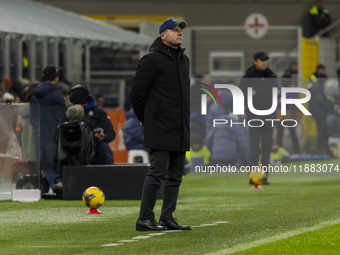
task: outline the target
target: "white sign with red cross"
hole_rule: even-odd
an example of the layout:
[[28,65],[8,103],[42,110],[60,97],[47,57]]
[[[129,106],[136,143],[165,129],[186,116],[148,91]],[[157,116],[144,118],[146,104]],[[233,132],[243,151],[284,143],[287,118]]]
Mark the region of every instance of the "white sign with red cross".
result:
[[267,34],[268,30],[268,22],[265,16],[259,13],[253,13],[247,17],[244,24],[246,32],[250,37],[257,39],[261,38]]

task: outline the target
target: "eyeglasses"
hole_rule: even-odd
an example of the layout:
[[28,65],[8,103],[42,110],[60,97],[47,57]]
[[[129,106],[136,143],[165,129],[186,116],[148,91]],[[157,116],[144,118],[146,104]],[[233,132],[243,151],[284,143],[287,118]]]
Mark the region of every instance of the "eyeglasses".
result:
[[182,32],[182,29],[178,28],[171,28],[173,29],[169,29],[169,30],[179,33],[177,32]]

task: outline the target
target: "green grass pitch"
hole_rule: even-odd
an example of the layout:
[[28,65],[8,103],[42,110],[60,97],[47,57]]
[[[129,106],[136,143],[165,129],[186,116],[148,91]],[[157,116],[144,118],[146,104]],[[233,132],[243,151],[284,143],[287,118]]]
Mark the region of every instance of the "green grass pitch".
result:
[[[4,201],[0,202],[0,255],[14,254],[153,254],[340,254],[340,178],[270,178],[272,185],[256,190],[251,188],[246,178],[193,178],[186,174],[183,179],[175,215],[179,223],[193,225],[193,231],[171,232],[135,232],[135,225],[138,215],[140,201],[106,201],[100,209],[104,214],[98,215],[85,215],[87,210],[82,201],[44,200],[39,202],[29,203]],[[159,217],[162,201],[158,199],[155,210],[156,217]],[[337,160],[319,162],[339,164]]]

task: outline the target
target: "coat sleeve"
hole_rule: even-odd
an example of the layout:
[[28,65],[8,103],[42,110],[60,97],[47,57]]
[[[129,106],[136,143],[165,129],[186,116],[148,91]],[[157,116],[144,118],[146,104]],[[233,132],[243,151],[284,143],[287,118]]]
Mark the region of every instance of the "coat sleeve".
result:
[[133,108],[140,122],[144,122],[144,110],[147,93],[152,84],[157,72],[157,68],[154,62],[151,57],[152,53],[150,53],[141,58],[139,61],[135,76],[133,80],[133,83],[131,91],[131,100]]
[[105,136],[104,141],[104,142],[109,143],[113,141],[115,139],[116,135],[114,128],[110,119],[106,112],[103,110],[101,110],[99,124],[99,126],[103,128]]

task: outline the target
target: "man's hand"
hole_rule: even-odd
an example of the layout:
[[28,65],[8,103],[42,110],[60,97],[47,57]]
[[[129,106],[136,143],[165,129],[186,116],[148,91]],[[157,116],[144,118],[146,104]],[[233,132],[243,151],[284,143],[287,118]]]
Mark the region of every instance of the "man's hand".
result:
[[95,133],[95,137],[97,141],[102,142],[104,140],[105,136],[105,134],[103,133]]

